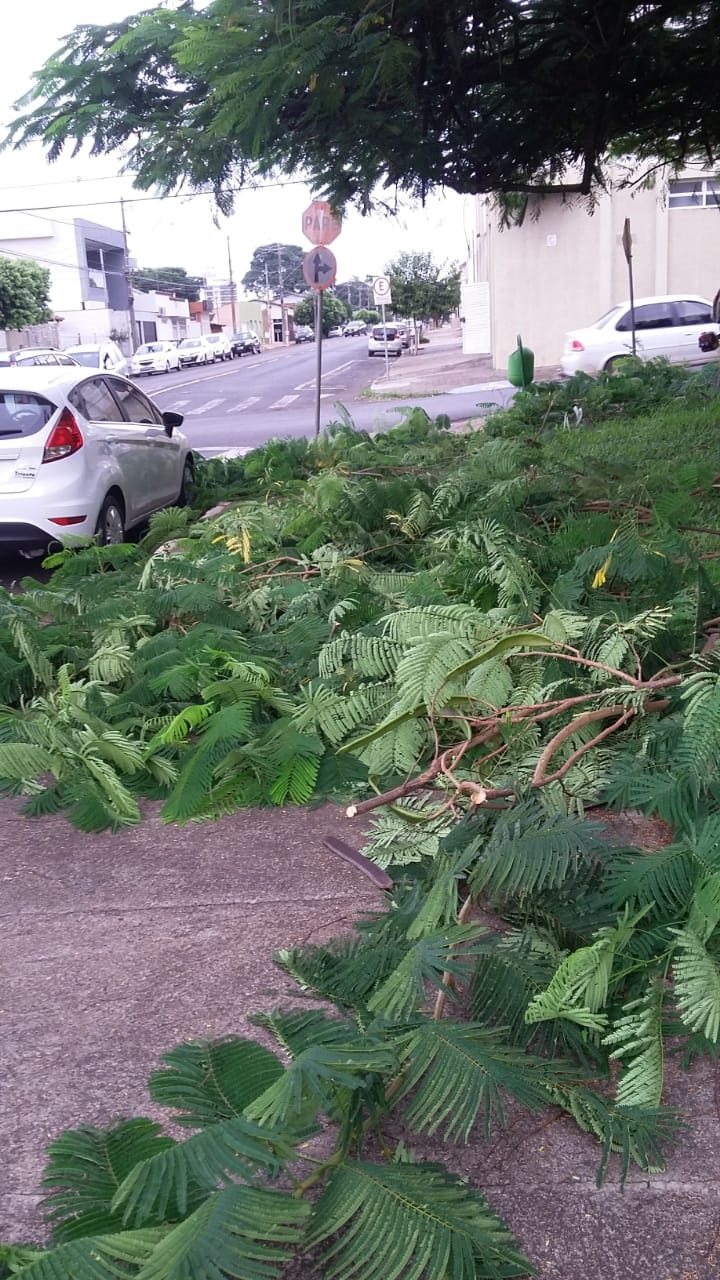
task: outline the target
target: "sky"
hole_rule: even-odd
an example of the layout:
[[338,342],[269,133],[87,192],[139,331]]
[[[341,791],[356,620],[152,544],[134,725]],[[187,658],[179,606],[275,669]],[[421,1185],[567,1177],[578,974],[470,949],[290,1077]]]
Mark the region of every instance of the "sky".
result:
[[[0,152],[0,210],[29,210],[33,215],[70,221],[78,215],[108,226],[120,227],[120,197],[125,197],[131,259],[141,267],[182,266],[191,274],[227,280],[229,246],[235,280],[242,280],[256,246],[278,242],[306,245],[301,228],[302,214],[314,193],[302,182],[238,193],[234,215],[228,219],[219,214],[210,197],[151,198],[133,188],[131,175],[118,175],[118,157],[63,156],[52,165],[48,163],[39,143],[18,152]],[[338,280],[381,274],[387,263],[403,250],[431,251],[438,263],[465,262],[473,232],[473,199],[448,192],[431,195],[424,209],[407,201],[399,216],[362,215],[352,210],[344,218],[342,234],[331,247],[338,261]],[[0,49],[0,122],[13,119],[12,104],[32,86],[32,75],[59,47],[63,36],[82,23],[106,24],[151,5],[150,0],[27,0],[11,6],[6,0]]]

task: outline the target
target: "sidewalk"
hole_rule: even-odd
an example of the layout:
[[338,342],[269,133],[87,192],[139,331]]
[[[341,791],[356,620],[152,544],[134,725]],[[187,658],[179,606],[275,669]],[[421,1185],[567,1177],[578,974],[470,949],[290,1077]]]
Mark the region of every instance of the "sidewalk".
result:
[[[38,1196],[44,1145],[64,1128],[86,1122],[105,1125],[118,1115],[155,1114],[144,1085],[161,1054],[183,1039],[252,1032],[247,1015],[297,999],[296,988],[270,963],[273,949],[322,941],[349,929],[360,911],[381,906],[382,896],[360,873],[325,850],[321,839],[332,832],[357,845],[362,837],[336,808],[243,811],[215,823],[168,828],[151,805],[143,825],[114,835],[77,833],[61,815],[32,820],[22,818],[12,800],[0,801],[0,860],[4,886],[0,956],[4,1056],[0,1116],[4,1176],[0,1184],[0,1241],[40,1239]],[[452,1147],[437,1140],[408,1140],[418,1158],[441,1159],[480,1187],[517,1236],[542,1280],[716,1280],[720,1273],[720,1130],[717,1064],[704,1060],[687,1076],[671,1066],[668,1101],[688,1111],[690,1126],[668,1158],[668,1172],[651,1177],[633,1173],[621,1194],[614,1171],[600,1191],[594,1183],[599,1147],[560,1112],[528,1113],[509,1105],[508,1128],[487,1143],[478,1128],[469,1146]],[[286,1280],[309,1280],[318,1274],[302,1261],[290,1268]]]
[[[380,372],[376,374],[370,388],[374,395],[427,395],[445,392],[494,390],[511,386],[504,371],[494,368],[490,355],[464,354],[462,348],[462,326],[458,320],[441,328],[426,330],[430,343],[420,345],[415,356],[406,351],[400,359],[392,356],[389,360],[389,377],[385,376],[384,360],[375,358],[373,363],[381,367]],[[560,370],[556,367],[536,369],[536,381],[550,380],[558,376]]]

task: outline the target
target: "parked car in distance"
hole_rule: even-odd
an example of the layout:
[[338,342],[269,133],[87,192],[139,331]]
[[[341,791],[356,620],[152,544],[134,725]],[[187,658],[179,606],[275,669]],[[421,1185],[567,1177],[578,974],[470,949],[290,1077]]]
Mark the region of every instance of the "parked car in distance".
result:
[[193,457],[187,439],[178,429],[183,422],[180,413],[161,412],[141,389],[123,377],[82,367],[47,366],[0,369],[0,548],[42,552],[51,544],[97,537],[101,543],[122,543],[126,532],[163,506],[186,502],[193,481]]
[[343,336],[343,328],[340,326],[333,326],[328,330],[327,337],[331,338]]
[[367,334],[367,326],[366,322],[359,320],[350,320],[345,325],[342,332],[344,337],[351,337],[365,335]]
[[[713,351],[704,352],[697,347],[700,333],[710,330],[720,333],[720,326],[714,323],[712,303],[691,293],[638,298],[634,305],[637,356],[644,360],[663,357],[674,363],[702,364],[717,357]],[[561,362],[562,374],[569,377],[578,372],[596,374],[602,370],[611,371],[622,358],[632,355],[632,315],[629,301],[615,306],[592,325],[569,332],[566,336]]]
[[181,368],[188,365],[208,364],[216,358],[208,342],[206,335],[201,336],[186,338],[179,343],[178,354]]
[[368,356],[384,355],[387,348],[388,354],[397,358],[401,356],[403,349],[402,339],[397,325],[389,324],[373,326],[368,336]]
[[410,323],[404,322],[397,322],[396,325],[404,349],[408,349],[415,344],[416,339],[414,326]]
[[66,348],[66,353],[71,355],[78,363],[89,368],[100,369],[121,374],[127,374],[129,363],[115,342],[109,340],[101,343],[87,343],[74,345]]
[[315,335],[311,326],[304,326],[300,325],[295,327],[294,339],[296,344],[314,341]]
[[27,347],[14,350],[0,351],[0,367],[23,367],[40,365],[45,366],[78,366],[78,361],[64,351],[53,348],[39,347]]
[[130,362],[130,372],[132,376],[139,376],[145,374],[168,372],[172,369],[177,370],[180,366],[179,358],[176,344],[169,341],[159,340],[142,344],[133,355]]
[[225,333],[211,333],[205,337],[213,355],[213,359],[221,361],[232,360],[234,356],[234,351],[230,340]]
[[249,330],[244,330],[232,335],[231,342],[234,354],[241,357],[244,354],[248,353],[256,355],[261,353],[262,347],[261,341],[255,333]]

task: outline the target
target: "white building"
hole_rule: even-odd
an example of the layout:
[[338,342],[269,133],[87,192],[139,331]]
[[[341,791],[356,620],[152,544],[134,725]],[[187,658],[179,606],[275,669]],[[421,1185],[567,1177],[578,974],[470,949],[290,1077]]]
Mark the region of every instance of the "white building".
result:
[[698,294],[712,300],[720,287],[720,182],[698,166],[685,169],[677,178],[660,169],[650,185],[633,190],[619,187],[600,195],[592,213],[584,200],[552,195],[528,200],[522,224],[503,229],[490,197],[476,197],[476,248],[468,263],[462,305],[465,351],[491,354],[496,368],[505,369],[518,334],[535,353],[536,367],[558,365],[566,331],[589,324],[629,296],[628,270],[621,242],[625,218],[631,223],[635,296],[640,297],[676,293]]
[[187,301],[154,293],[131,292],[129,265],[122,231],[92,223],[82,218],[57,220],[34,213],[0,214],[0,254],[16,259],[31,259],[50,271],[50,305],[54,318],[53,325],[39,327],[27,334],[0,334],[0,343],[14,348],[35,341],[61,346],[115,339],[128,352],[131,348],[130,302],[134,300],[139,342],[160,338],[180,339],[199,331],[199,326],[192,322]]
[[55,220],[39,215],[18,213],[0,215],[0,253],[15,258],[33,259],[51,272],[50,305],[57,322],[60,345],[64,346],[85,341],[101,341],[111,336],[129,335],[129,284],[128,265],[122,232],[80,219]]

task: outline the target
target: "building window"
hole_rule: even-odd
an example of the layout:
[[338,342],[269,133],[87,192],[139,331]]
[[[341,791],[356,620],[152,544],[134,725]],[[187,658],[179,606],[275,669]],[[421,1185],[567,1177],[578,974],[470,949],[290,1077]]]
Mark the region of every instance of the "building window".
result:
[[86,259],[87,263],[89,284],[94,288],[105,290],[106,283],[102,250],[98,248],[93,248],[86,246]]
[[674,180],[669,183],[669,208],[700,208],[707,207],[720,208],[720,178],[699,179],[692,179]]

